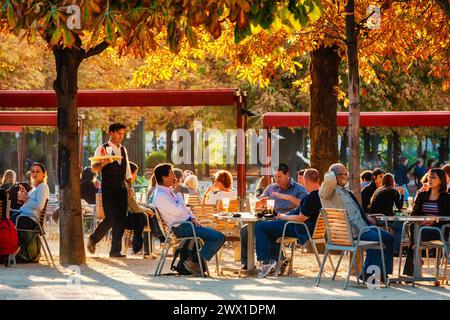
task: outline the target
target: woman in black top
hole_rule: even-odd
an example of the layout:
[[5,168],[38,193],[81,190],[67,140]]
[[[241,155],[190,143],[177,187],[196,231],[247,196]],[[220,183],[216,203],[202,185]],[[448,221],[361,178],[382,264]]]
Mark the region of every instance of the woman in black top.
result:
[[[429,171],[428,177],[429,191],[419,192],[416,197],[413,210],[411,215],[420,216],[424,215],[433,216],[450,216],[450,195],[447,191],[447,187],[445,173],[443,169],[434,168]],[[403,273],[406,275],[413,275],[413,271],[414,267],[413,262],[413,246],[415,242],[413,229],[411,225],[410,231],[411,231],[410,243],[408,250]],[[421,240],[425,241],[440,240],[440,235],[437,231],[431,230],[423,230]],[[430,222],[424,222],[423,225],[440,227],[448,222],[436,223],[432,221]]]
[[397,209],[401,210],[403,206],[404,196],[405,190],[401,187],[396,189],[393,175],[389,173],[383,176],[382,182],[382,186],[377,189],[374,193],[371,199],[369,207],[370,207],[369,214],[381,213],[387,216],[393,216],[393,209],[394,203]]
[[98,191],[95,184],[94,179],[97,176],[92,171],[90,167],[85,167],[82,172],[80,187],[81,191],[81,199],[84,199],[87,203],[91,204],[95,204],[96,202],[95,196]]
[[385,172],[384,170],[377,168],[372,171],[372,182],[361,190],[361,196],[362,206],[365,212],[365,213],[369,213],[369,208],[371,199],[374,193],[377,189],[378,188],[382,186],[382,183]]

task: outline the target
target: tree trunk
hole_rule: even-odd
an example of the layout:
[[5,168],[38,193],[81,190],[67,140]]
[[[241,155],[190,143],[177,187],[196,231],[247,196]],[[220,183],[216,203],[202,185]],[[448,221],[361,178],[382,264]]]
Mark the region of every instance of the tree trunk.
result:
[[72,49],[55,47],[53,53],[55,57],[57,76],[53,86],[56,92],[58,109],[58,178],[60,190],[60,265],[77,265],[85,263],[85,256],[83,236],[80,196],[79,144],[77,104],[77,77],[78,69],[82,59],[80,50],[73,48]]
[[172,134],[174,129],[172,124],[169,124],[166,129],[166,158],[167,162],[172,162],[172,153],[173,147],[172,138]]
[[345,128],[343,134],[341,138],[340,150],[339,155],[339,162],[345,165],[347,164],[347,150],[348,134],[348,130],[349,129]]
[[348,86],[349,108],[349,136],[350,158],[349,164],[350,188],[355,194],[359,201],[360,199],[360,142],[359,138],[360,122],[359,86],[359,75],[357,49],[357,33],[354,14],[354,0],[348,0],[345,5],[345,17],[348,70],[348,74],[349,82]]
[[394,135],[390,134],[388,135],[387,136],[387,149],[386,164],[388,172],[395,172],[393,171],[397,168],[393,166],[393,136]]
[[418,138],[417,156],[417,157],[421,157],[423,152],[423,142],[422,144],[423,137],[419,135],[418,134],[417,140]]
[[341,58],[338,52],[338,46],[333,46],[329,47],[321,46],[310,53],[311,58],[310,71],[312,82],[310,88],[311,107],[310,108],[310,134],[311,166],[319,171],[321,179],[328,169],[330,165],[337,161],[338,157],[337,136],[337,115],[338,73],[338,69]]
[[370,135],[367,129],[368,128],[362,128],[363,138],[363,151],[364,157],[363,155],[363,160],[365,164],[368,164],[370,160],[371,150],[370,141],[371,143]]
[[392,142],[393,146],[393,167],[394,169],[397,168],[399,161],[399,160],[401,153],[400,137],[397,131],[393,130],[393,138]]
[[379,135],[378,133],[372,131],[370,135],[371,152],[370,155],[370,161],[372,161],[372,163],[376,163],[376,162],[378,159],[378,153]]

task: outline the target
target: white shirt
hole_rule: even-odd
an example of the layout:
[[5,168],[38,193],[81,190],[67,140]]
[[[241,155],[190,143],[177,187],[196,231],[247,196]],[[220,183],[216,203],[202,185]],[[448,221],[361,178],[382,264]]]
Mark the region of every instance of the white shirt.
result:
[[205,202],[206,205],[216,205],[217,201],[222,199],[224,198],[228,198],[231,200],[236,200],[237,198],[237,191],[235,190],[231,190],[233,191],[225,191],[211,192],[208,196]]
[[46,182],[42,182],[36,187],[31,190],[28,194],[28,200],[20,208],[20,214],[26,215],[32,219],[38,224],[40,219],[42,209],[44,208],[45,202],[49,197],[49,188]]
[[[112,150],[114,155],[118,155],[124,157],[127,161],[126,174],[125,179],[127,180],[131,178],[132,177],[130,165],[129,164],[129,160],[126,148],[124,146],[125,155],[121,155],[121,149],[122,145],[117,146],[109,140],[108,142],[108,146],[112,147]],[[96,149],[94,156],[101,156],[101,149],[104,149],[103,144]],[[116,160],[120,166],[123,159],[119,159],[121,160]],[[92,164],[99,163],[94,161],[93,160]],[[106,155],[106,151],[105,149],[105,153]]]
[[[170,188],[160,185],[158,185],[154,192],[153,204],[159,211],[161,215],[161,218],[166,225],[169,226],[176,221],[187,221],[190,217],[195,218],[190,209],[186,207],[184,199],[181,193],[179,192],[175,194],[172,192]],[[180,224],[174,224],[175,227]]]

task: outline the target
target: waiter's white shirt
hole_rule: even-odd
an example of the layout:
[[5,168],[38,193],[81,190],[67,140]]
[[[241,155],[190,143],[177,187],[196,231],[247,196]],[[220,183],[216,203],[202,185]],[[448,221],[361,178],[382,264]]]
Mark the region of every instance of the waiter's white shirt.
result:
[[[122,145],[117,146],[109,140],[108,142],[108,146],[112,147],[113,154],[116,155],[122,156],[123,158],[119,160],[116,160],[119,164],[120,165],[124,157],[127,161],[126,171],[126,175],[125,179],[127,180],[131,178],[132,177],[131,170],[129,162],[129,160],[126,148],[124,146],[125,155],[121,154],[121,149]],[[94,156],[101,156],[101,149],[104,148],[102,144],[101,147],[100,145],[96,150]],[[98,163],[100,162],[93,162],[93,164]],[[107,154],[106,151],[105,149],[105,154]]]

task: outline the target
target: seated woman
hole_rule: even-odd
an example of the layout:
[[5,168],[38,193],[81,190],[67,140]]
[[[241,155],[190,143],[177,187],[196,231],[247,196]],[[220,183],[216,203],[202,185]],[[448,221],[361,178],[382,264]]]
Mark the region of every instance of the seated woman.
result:
[[6,170],[3,176],[2,180],[2,184],[0,185],[0,189],[7,191],[16,183],[16,173],[12,170]]
[[219,199],[220,200],[224,198],[228,198],[231,200],[237,200],[237,191],[232,188],[233,178],[230,172],[224,170],[220,170],[216,172],[213,186],[210,186],[205,193],[202,200],[202,205],[215,205]]
[[46,170],[43,164],[39,163],[33,163],[30,170],[31,172],[31,179],[33,187],[28,193],[21,184],[17,197],[19,202],[24,204],[15,212],[11,216],[11,220],[15,223],[19,215],[28,217],[29,219],[21,218],[17,227],[20,229],[27,229],[31,230],[36,228],[40,218],[42,209],[43,209],[46,201],[49,197],[49,188],[46,182],[47,177],[46,174]]
[[189,192],[191,196],[199,196],[198,185],[199,185],[197,176],[193,175],[189,175],[185,180],[185,186],[189,188]]
[[[413,210],[411,215],[418,216],[450,216],[450,194],[446,192],[447,190],[445,173],[443,169],[434,168],[429,171],[428,178],[428,182],[429,190],[418,193],[415,200]],[[413,246],[415,242],[413,231],[413,226],[411,226],[411,238],[407,253],[403,274],[412,276],[414,271]],[[439,232],[432,230],[423,230],[421,240],[426,241],[436,240],[440,239]],[[424,222],[423,225],[441,227],[445,222],[436,223],[432,221],[428,222]]]
[[[395,181],[393,175],[389,173],[384,175],[382,180],[382,184],[374,193],[370,201],[369,210],[370,214],[374,214],[379,213],[389,216],[393,216],[393,210],[394,204],[398,210],[401,210],[403,205],[405,190],[401,187],[395,188]],[[395,221],[397,222],[391,222],[387,225],[393,230],[394,234],[394,254],[399,251],[401,240],[401,235],[403,224],[403,222]]]
[[96,202],[96,193],[98,192],[98,188],[96,186],[96,174],[92,172],[91,168],[89,167],[85,167],[82,172],[80,186],[81,195],[81,199],[83,199],[89,204],[95,204]]

